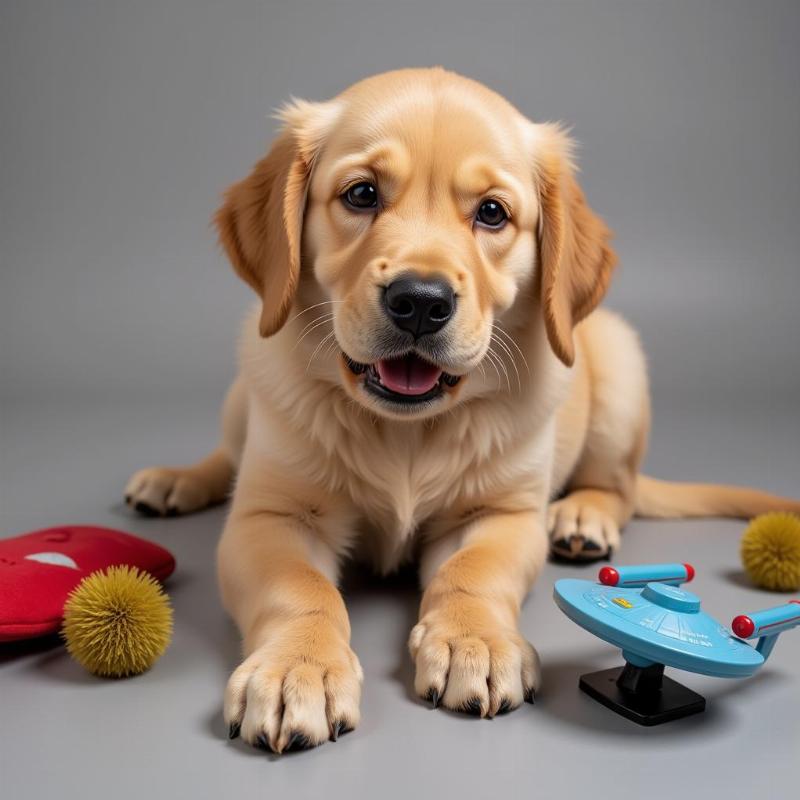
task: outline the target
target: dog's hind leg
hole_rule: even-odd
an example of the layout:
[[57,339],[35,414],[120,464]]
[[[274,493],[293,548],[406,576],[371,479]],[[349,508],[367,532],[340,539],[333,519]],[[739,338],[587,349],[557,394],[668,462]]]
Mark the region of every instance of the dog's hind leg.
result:
[[650,419],[650,409],[645,360],[636,334],[621,318],[607,312],[597,312],[584,323],[580,332],[591,383],[591,405],[588,430],[580,458],[567,483],[567,495],[549,505],[548,527],[552,553],[571,560],[589,561],[609,557],[620,545],[620,530],[627,524],[634,512],[637,473],[646,448]]
[[140,470],[131,477],[125,489],[125,502],[140,513],[149,516],[169,516],[190,513],[224,501],[228,497],[243,445],[246,428],[246,393],[242,379],[237,379],[230,388],[223,405],[221,444],[209,455],[195,464],[181,467],[151,467]]

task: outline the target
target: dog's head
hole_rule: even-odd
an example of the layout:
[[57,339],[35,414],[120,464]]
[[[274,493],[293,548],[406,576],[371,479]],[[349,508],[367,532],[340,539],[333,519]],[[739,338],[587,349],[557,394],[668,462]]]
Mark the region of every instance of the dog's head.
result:
[[517,324],[541,313],[552,352],[568,366],[574,361],[573,326],[596,306],[605,292],[615,261],[606,226],[590,211],[574,178],[569,139],[558,126],[533,124],[502,98],[479,84],[440,69],[391,72],[359,82],[329,103],[294,102],[281,112],[284,128],[269,152],[248,177],[230,188],[216,219],[222,243],[237,272],[262,297],[261,334],[270,337],[284,326],[293,308],[320,310],[317,327],[326,328],[337,348],[337,379],[356,400],[379,414],[392,417],[429,416],[449,409],[463,397],[465,384],[485,377],[484,360],[513,358],[512,341],[492,352],[495,323],[505,317]]

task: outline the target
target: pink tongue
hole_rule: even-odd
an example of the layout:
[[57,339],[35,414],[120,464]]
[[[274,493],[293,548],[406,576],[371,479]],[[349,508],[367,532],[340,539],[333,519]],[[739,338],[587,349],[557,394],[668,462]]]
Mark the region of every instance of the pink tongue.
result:
[[412,395],[418,395],[426,393],[434,387],[441,376],[442,372],[439,368],[413,355],[401,358],[380,360],[376,366],[382,384],[387,388],[399,394]]

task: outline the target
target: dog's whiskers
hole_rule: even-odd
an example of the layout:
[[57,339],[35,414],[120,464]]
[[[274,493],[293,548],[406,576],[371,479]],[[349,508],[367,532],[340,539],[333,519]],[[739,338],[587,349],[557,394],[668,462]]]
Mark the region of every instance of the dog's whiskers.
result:
[[[521,378],[514,359],[513,353],[509,347],[504,342],[504,341],[495,336],[494,331],[491,336],[491,341],[501,347],[505,354],[507,354],[517,377],[518,387],[521,394],[522,391],[522,385]],[[496,353],[503,363],[502,354]]]
[[292,349],[292,352],[298,347],[303,340],[305,338],[317,328],[332,321],[334,317],[334,313],[326,313],[314,319],[304,327],[298,339]]
[[[502,385],[502,377],[498,365],[497,361],[497,357],[490,348],[486,353],[485,357],[493,367],[497,375],[499,384]],[[508,381],[509,385],[509,391],[510,389],[510,381]],[[505,367],[501,364],[502,365],[505,371]],[[506,378],[507,376],[507,370],[506,372]]]
[[304,326],[301,330],[300,335],[301,335],[306,331],[313,325],[318,321],[326,319],[331,319],[335,316],[333,312],[325,312],[315,317]]
[[[505,363],[498,353],[490,347],[486,352],[486,354],[493,365],[494,364],[497,371],[497,376],[502,384],[502,378],[505,377],[509,393],[511,390],[511,379],[508,375],[508,369],[505,364]],[[500,374],[500,369],[504,370],[502,376]]]
[[322,357],[326,358],[335,353],[339,348],[338,342],[334,337],[331,341],[326,348]]
[[501,355],[495,351],[492,351],[494,356],[497,360],[499,364],[503,371],[509,393],[512,391],[512,387],[508,370],[504,360]]
[[289,320],[287,324],[289,324],[301,316],[309,311],[322,306],[329,304],[343,303],[343,300],[330,300],[328,301],[324,301],[311,305],[299,312]]
[[530,371],[528,363],[523,352],[513,337],[497,322],[492,323],[494,329],[499,333],[513,346],[520,356],[527,372],[530,376]]
[[329,343],[332,338],[335,337],[335,331],[332,330],[321,340],[313,352],[307,364],[306,369],[306,373],[307,373],[314,359],[320,351],[323,346],[327,343]]

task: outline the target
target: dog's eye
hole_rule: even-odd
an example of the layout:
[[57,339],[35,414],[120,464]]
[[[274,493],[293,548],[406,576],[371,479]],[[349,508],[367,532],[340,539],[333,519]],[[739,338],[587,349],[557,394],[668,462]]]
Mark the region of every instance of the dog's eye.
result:
[[373,209],[377,207],[378,195],[376,187],[371,183],[366,181],[362,181],[351,186],[343,193],[342,198],[345,204],[355,209]]
[[492,228],[498,228],[502,227],[508,218],[504,207],[497,201],[493,199],[487,199],[482,202],[476,215],[476,221],[484,226]]

